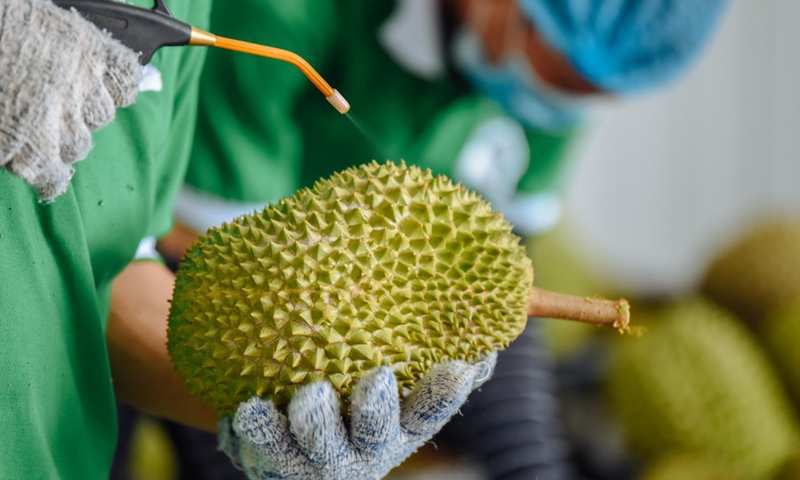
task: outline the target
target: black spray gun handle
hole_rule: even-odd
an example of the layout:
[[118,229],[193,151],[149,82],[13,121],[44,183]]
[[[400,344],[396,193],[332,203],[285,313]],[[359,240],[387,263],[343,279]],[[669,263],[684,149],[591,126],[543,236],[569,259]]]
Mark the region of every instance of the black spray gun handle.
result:
[[175,19],[170,12],[163,0],[155,0],[155,8],[147,9],[112,0],[52,0],[57,6],[67,9],[73,9],[94,24],[107,31],[115,38],[129,48],[140,53],[140,63],[147,64],[158,49],[165,46],[196,46],[215,47],[268,57],[290,63],[301,70],[306,76],[320,91],[338,112],[344,114],[349,111],[350,105],[344,97],[327,83],[311,65],[295,53],[284,50],[217,36]]
[[172,15],[163,0],[155,0],[155,7],[151,9],[143,8],[112,0],[52,0],[54,4],[66,9],[74,9],[85,18],[100,28],[105,30],[126,46],[141,54],[140,59],[141,64],[147,64],[158,49],[164,46],[182,46],[189,45],[192,35],[192,26],[176,19]]

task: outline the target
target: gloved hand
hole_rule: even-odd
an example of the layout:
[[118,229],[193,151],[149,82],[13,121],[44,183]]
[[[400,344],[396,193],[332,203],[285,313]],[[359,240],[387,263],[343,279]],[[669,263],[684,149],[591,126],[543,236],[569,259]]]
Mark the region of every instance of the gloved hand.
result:
[[460,408],[471,391],[490,378],[497,356],[493,353],[488,359],[473,365],[458,360],[437,365],[425,376],[401,407],[396,379],[390,368],[384,367],[369,372],[354,387],[351,398],[349,432],[341,417],[338,397],[329,382],[319,382],[301,387],[288,406],[288,419],[269,402],[254,397],[240,406],[233,419],[227,418],[219,422],[219,446],[251,480],[377,480],[385,476],[438,432]]
[[74,12],[62,9],[45,0],[0,0],[0,165],[24,179],[38,191],[40,200],[48,201],[65,192],[73,173],[73,162],[84,159],[92,147],[91,132],[109,123],[114,117],[116,108],[131,104],[137,95],[141,71],[137,54],[121,44]]

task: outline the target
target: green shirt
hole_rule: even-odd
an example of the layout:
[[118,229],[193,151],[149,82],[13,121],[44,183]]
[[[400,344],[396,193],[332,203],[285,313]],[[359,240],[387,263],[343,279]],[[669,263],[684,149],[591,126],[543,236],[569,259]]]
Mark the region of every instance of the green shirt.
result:
[[[294,0],[290,2],[272,2],[264,0],[242,0],[214,4],[211,28],[214,33],[294,51],[310,62],[334,88],[339,89],[352,105],[351,121],[337,113],[301,72],[288,64],[269,59],[218,51],[210,51],[203,74],[204,101],[198,116],[198,132],[187,179],[190,188],[247,204],[272,201],[293,194],[296,190],[338,170],[374,159],[404,160],[452,176],[459,153],[480,124],[505,114],[491,101],[472,92],[452,75],[431,81],[408,72],[389,55],[377,40],[377,30],[395,10],[396,2],[367,0]],[[552,135],[530,129],[525,131],[531,162],[515,187],[524,193],[558,189],[565,157],[575,132]]]
[[[34,191],[19,178],[0,168],[0,479],[107,479],[116,439],[115,406],[105,339],[111,282],[131,260],[142,237],[163,234],[170,228],[172,198],[183,179],[196,116],[198,74],[206,50],[185,48],[161,50],[151,63],[162,73],[163,90],[142,92],[133,106],[118,111],[116,120],[94,136],[95,147],[88,159],[78,163],[71,188],[51,204],[38,204]],[[202,28],[206,23],[211,0],[171,0],[170,7],[175,15]],[[151,7],[151,0],[136,0],[137,5]]]

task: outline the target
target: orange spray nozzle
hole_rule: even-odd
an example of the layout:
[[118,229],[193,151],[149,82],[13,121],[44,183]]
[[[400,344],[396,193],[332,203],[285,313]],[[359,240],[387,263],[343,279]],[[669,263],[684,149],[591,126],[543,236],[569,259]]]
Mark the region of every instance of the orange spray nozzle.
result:
[[308,62],[298,55],[292,52],[278,48],[260,45],[214,35],[208,32],[193,27],[189,45],[202,46],[211,46],[275,59],[290,63],[302,71],[305,75],[320,91],[339,113],[344,114],[350,110],[350,105],[344,97],[337,90],[332,88]]

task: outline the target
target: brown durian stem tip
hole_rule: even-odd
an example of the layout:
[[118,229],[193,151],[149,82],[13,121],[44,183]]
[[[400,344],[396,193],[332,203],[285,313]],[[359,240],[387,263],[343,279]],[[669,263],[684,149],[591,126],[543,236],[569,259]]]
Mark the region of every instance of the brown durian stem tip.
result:
[[583,298],[552,292],[534,287],[531,291],[530,301],[528,309],[528,316],[537,317],[563,319],[605,326],[610,326],[616,329],[621,333],[639,333],[637,329],[630,328],[630,305],[625,299],[614,301],[598,298]]

